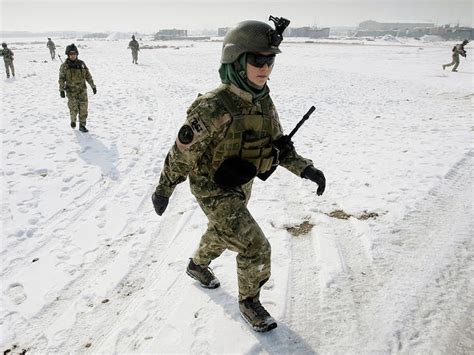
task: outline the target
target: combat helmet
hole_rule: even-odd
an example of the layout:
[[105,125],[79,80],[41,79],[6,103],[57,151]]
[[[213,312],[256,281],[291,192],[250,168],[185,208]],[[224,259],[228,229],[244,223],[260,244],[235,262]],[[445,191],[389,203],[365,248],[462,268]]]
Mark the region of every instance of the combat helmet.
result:
[[66,47],[65,54],[68,55],[69,55],[70,52],[76,52],[77,56],[79,54],[78,50],[75,44],[73,43],[71,44]]
[[7,43],[6,42],[2,42],[2,44],[1,44],[3,48],[6,48],[7,47]]
[[223,43],[221,61],[223,64],[235,62],[241,54],[247,52],[269,52],[275,54],[281,53],[279,46],[283,39],[282,33],[291,21],[283,18],[276,18],[271,15],[269,19],[275,23],[275,30],[269,24],[259,21],[249,20],[238,23],[229,30],[224,38]]
[[462,43],[463,45],[467,45],[469,42],[466,38]]

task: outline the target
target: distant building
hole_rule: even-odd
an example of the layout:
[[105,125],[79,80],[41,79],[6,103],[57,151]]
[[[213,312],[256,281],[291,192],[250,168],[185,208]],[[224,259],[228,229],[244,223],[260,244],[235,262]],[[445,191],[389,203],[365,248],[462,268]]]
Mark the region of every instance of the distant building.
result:
[[456,39],[474,39],[473,27],[461,27],[457,26],[453,27],[449,25],[435,27],[433,23],[382,23],[375,21],[365,21],[360,23],[356,32],[355,36],[360,37],[380,37],[386,35],[391,35],[397,37],[408,37],[419,38],[425,35],[437,35],[447,40]]
[[326,28],[306,27],[301,27],[299,28],[291,28],[287,29],[287,31],[286,36],[291,37],[299,37],[320,38],[329,38],[330,28]]
[[417,28],[427,28],[434,27],[434,23],[383,23],[375,21],[370,20],[366,21],[360,23],[358,27],[359,30],[370,30],[387,31],[385,30],[394,31],[392,30],[404,31],[411,30]]
[[463,27],[457,26],[451,27],[450,25],[446,25],[441,27],[436,27],[432,29],[429,34],[433,35],[437,35],[447,40],[462,40],[466,39],[470,40],[474,40],[474,28],[470,27]]
[[222,28],[218,28],[218,36],[221,37],[225,36],[230,28],[228,27],[224,27]]
[[155,40],[171,40],[182,39],[183,37],[187,37],[187,30],[171,29],[165,29],[157,32],[154,37]]

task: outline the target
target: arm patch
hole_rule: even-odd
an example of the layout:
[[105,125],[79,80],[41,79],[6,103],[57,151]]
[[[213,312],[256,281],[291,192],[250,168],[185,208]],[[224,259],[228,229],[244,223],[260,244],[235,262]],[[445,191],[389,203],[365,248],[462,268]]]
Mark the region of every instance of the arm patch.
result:
[[192,128],[188,125],[183,125],[179,131],[178,136],[178,140],[181,144],[186,145],[192,142],[194,135]]
[[202,121],[196,114],[192,116],[188,117],[185,124],[181,128],[178,134],[176,141],[179,150],[184,150],[188,149],[195,144],[205,139],[210,135],[208,130]]

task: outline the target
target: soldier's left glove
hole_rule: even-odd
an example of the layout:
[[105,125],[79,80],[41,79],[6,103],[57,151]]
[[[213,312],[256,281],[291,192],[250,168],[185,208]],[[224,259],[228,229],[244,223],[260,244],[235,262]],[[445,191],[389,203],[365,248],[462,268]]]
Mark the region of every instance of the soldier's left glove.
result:
[[157,195],[155,191],[152,196],[152,200],[156,213],[160,216],[162,215],[167,207],[169,200],[169,198],[158,195]]
[[94,96],[97,92],[97,88],[95,87],[93,88],[92,89]]
[[306,167],[302,174],[302,177],[305,178],[309,179],[314,182],[318,184],[317,194],[318,196],[322,195],[325,189],[326,181],[325,177],[322,171],[318,170],[314,166],[310,165],[310,166]]
[[65,91],[60,91],[60,96],[61,98],[65,98]]

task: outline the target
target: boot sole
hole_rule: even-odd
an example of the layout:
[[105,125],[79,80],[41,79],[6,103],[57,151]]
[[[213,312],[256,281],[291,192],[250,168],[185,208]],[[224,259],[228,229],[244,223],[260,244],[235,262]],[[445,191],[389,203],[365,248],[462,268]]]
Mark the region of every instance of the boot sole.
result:
[[220,287],[220,282],[213,286],[211,286],[204,284],[196,277],[187,270],[186,269],[186,274],[195,280],[199,282],[200,286],[207,289],[215,289],[219,287]]
[[262,332],[267,332],[277,328],[277,324],[278,323],[274,322],[264,327],[258,327],[251,324],[251,323],[242,312],[240,312],[241,316],[254,331],[264,333]]

